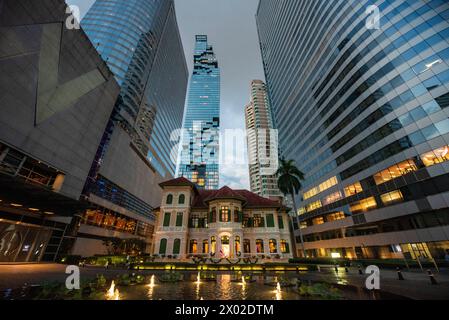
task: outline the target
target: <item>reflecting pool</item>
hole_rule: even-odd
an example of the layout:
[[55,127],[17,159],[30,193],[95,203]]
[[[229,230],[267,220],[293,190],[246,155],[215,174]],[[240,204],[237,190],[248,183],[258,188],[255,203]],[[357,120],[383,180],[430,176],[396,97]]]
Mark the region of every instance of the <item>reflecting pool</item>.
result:
[[237,281],[236,277],[230,274],[218,274],[215,281],[198,281],[198,276],[191,274],[186,277],[184,281],[173,283],[161,282],[156,279],[152,285],[139,285],[119,288],[121,299],[129,300],[206,300],[298,300],[303,299],[298,293],[297,288],[293,286],[282,288],[281,284],[273,286],[265,283],[275,282],[277,277],[271,277],[253,276],[252,281],[248,281],[241,277]]

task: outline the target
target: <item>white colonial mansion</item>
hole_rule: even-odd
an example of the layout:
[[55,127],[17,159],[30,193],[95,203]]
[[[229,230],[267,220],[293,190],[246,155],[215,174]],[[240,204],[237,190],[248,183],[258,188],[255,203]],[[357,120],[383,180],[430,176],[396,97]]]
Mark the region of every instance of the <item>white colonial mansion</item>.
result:
[[264,198],[246,190],[233,190],[228,187],[224,187],[219,190],[200,190],[191,182],[184,178],[178,178],[160,184],[163,194],[161,206],[155,210],[157,217],[156,231],[154,235],[153,253],[162,257],[172,256],[181,259],[196,256],[219,258],[270,257],[276,259],[287,259],[292,257],[290,238],[288,210],[280,202]]

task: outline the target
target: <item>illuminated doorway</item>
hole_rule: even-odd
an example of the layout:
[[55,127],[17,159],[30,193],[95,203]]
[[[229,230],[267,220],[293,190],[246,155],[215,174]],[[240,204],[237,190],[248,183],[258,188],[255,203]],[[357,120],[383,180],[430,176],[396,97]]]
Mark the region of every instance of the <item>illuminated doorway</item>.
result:
[[224,236],[222,237],[221,238],[221,253],[222,257],[227,258],[231,257],[230,256],[230,240],[229,236]]

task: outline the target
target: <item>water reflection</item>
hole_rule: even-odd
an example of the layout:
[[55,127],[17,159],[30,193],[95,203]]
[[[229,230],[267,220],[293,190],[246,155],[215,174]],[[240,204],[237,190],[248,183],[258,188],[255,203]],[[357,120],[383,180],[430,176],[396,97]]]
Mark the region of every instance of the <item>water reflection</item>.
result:
[[148,285],[148,298],[151,300],[153,300],[153,296],[155,284],[155,275],[152,275],[150,281],[150,283]]
[[201,300],[202,298],[200,296],[200,287],[201,283],[199,282],[197,282],[195,283],[196,287],[196,300]]
[[120,300],[120,293],[118,289],[116,287],[114,280],[113,280],[110,287],[107,292],[106,294],[106,298],[109,300]]
[[276,300],[282,300],[282,293],[281,286],[279,282],[277,282],[276,291]]
[[242,298],[240,299],[244,300],[247,300],[247,293],[246,288],[247,284],[246,283],[245,278],[246,277],[242,276],[242,280],[241,284],[242,288],[241,295],[242,293]]
[[[151,281],[146,285],[142,286],[120,287],[120,298],[126,297],[126,299],[139,300],[227,300],[299,300],[304,299],[298,294],[297,286],[284,286],[282,281],[276,276],[264,276],[260,274],[251,274],[251,282],[241,274],[217,274],[216,281],[208,281],[201,279],[198,283],[198,276],[196,272],[186,274],[186,281],[175,283],[155,283]],[[297,275],[286,276],[290,279],[292,283],[296,283]],[[115,294],[111,297],[116,297],[114,288],[112,292]],[[359,299],[359,297],[354,298]]]
[[219,300],[230,300],[232,299],[231,280],[231,275],[229,274],[224,274],[217,278],[218,285],[217,296],[220,296]]

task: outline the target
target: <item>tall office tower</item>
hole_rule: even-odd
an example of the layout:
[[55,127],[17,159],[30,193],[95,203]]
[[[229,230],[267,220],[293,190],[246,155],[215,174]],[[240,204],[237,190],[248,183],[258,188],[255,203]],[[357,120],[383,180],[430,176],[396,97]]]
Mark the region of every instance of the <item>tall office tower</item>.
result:
[[177,23],[175,9],[173,0],[97,0],[82,21],[82,26],[88,36],[115,75],[122,89],[112,120],[119,120],[121,124],[131,136],[134,144],[140,152],[146,158],[162,177],[174,177],[176,169],[176,142],[170,139],[172,132],[181,128],[188,77],[188,72]]
[[0,208],[0,262],[22,262],[59,261],[60,257],[69,253],[76,235],[76,217],[90,206],[85,202],[79,200],[94,157],[119,93],[119,87],[109,69],[81,30],[67,28],[66,4],[64,0],[0,0]]
[[[161,191],[157,184],[175,175],[176,165],[176,141],[171,141],[171,133],[181,127],[188,79],[188,72],[177,23],[173,0],[97,0],[82,21],[81,26],[99,53],[110,68],[121,87],[121,91],[90,172],[84,191],[85,196],[94,207],[82,214],[79,235],[73,250],[74,254],[90,255],[107,251],[102,241],[113,238],[130,239],[136,238],[145,243],[142,252],[150,249],[155,219],[152,209],[160,204]],[[118,227],[110,228],[111,224]]]
[[443,258],[449,247],[449,10],[449,3],[445,1],[407,1],[401,0],[357,1],[353,0],[317,1],[295,1],[261,0],[256,18],[268,87],[282,149],[285,156],[294,160],[306,175],[300,206],[300,223],[308,256],[322,256],[372,258]]
[[187,110],[185,115],[180,164],[178,173],[180,177],[184,177],[195,183],[199,188],[212,189],[218,189],[219,185],[219,139],[220,117],[220,72],[215,54],[212,46],[208,45],[208,39],[206,35],[197,35],[194,57],[194,68],[190,83]]
[[251,83],[251,101],[245,108],[245,119],[246,123],[249,169],[251,191],[261,196],[268,198],[283,197],[277,186],[277,177],[275,174],[278,168],[278,148],[277,133],[274,128],[271,109],[268,95],[265,83],[260,80],[253,80]]

